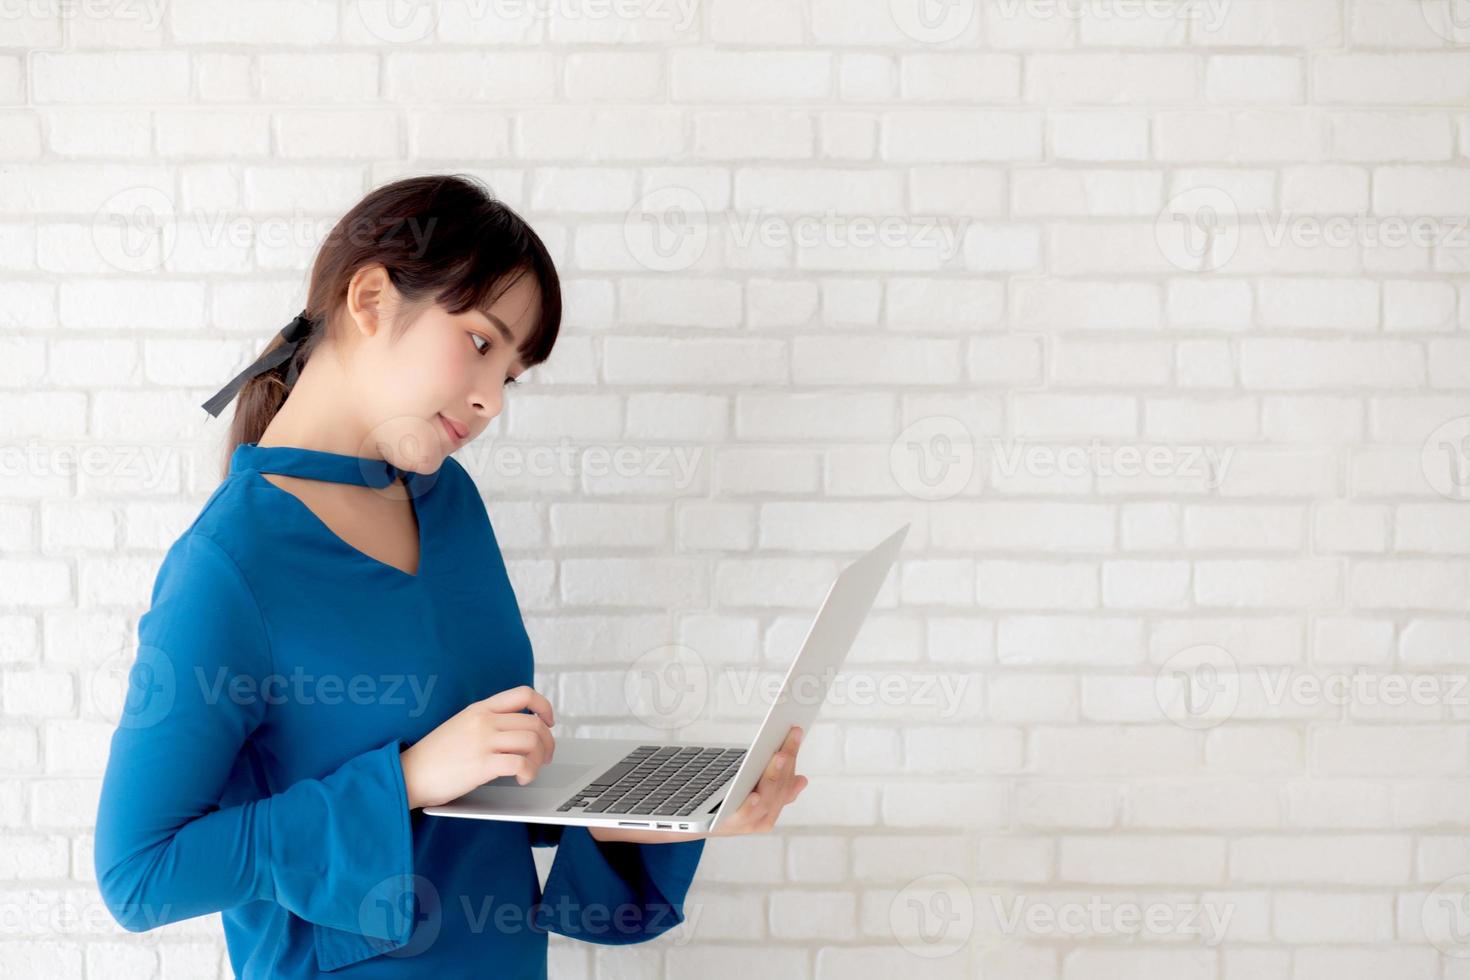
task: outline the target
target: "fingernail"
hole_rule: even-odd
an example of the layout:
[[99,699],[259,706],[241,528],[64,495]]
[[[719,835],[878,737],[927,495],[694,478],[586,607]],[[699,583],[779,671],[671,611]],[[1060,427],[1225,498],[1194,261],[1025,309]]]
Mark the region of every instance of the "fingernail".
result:
[[778,771],[784,769],[786,762],[785,757],[778,755],[774,761],[774,769]]

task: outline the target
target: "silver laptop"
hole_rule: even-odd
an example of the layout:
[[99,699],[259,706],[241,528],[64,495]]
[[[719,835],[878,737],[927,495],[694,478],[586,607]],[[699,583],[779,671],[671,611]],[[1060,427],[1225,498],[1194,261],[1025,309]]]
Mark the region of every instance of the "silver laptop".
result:
[[709,832],[734,811],[750,792],[793,726],[809,732],[835,673],[847,655],[889,571],[910,526],[906,523],[867,553],[847,566],[835,578],[781,687],[750,744],[668,744],[636,740],[593,738],[557,738],[554,762],[540,768],[534,780],[522,787],[513,776],[499,777],[446,804],[423,808],[427,815],[582,826],[631,827],[676,833]]

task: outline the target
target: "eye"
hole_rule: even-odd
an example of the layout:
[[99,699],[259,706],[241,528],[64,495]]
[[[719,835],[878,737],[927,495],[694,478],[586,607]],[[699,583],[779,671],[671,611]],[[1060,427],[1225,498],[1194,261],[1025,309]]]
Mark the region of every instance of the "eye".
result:
[[[482,355],[491,348],[491,342],[487,339],[478,334],[470,332],[469,335],[472,339],[472,343],[475,344],[477,353]],[[480,348],[479,341],[484,341],[484,346]]]
[[511,385],[515,385],[520,383],[519,380],[515,378],[507,377],[504,384],[507,387]]

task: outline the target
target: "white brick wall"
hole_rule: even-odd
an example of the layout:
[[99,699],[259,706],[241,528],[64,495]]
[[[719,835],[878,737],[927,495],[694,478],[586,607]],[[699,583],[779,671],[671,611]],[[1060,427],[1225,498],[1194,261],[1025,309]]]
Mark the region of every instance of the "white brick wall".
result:
[[[484,439],[460,454],[482,484],[564,729],[593,734],[741,738],[798,644],[835,568],[906,520],[914,529],[802,761],[813,783],[776,836],[710,843],[683,928],[647,946],[611,950],[553,941],[553,976],[1256,980],[1468,978],[1470,845],[1470,338],[1470,3],[1460,0],[853,0],[412,5],[281,1],[79,4],[14,4],[0,21],[0,707],[0,977],[142,979],[229,977],[217,918],[129,936],[108,919],[93,888],[90,828],[109,731],[96,693],[127,659],[159,559],[213,488],[222,429],[197,407],[296,310],[319,234],[370,187],[408,172],[472,171],[530,219],[555,253],[567,290],[563,340]],[[707,680],[682,732],[631,724],[625,672],[671,646]]]

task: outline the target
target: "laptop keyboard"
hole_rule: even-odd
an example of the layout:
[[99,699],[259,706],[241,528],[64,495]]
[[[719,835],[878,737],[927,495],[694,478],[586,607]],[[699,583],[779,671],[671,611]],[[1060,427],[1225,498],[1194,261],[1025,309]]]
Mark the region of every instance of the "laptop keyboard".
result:
[[667,746],[641,745],[556,809],[560,811],[579,810],[584,813],[620,813],[657,816],[688,816],[738,771],[746,750]]

